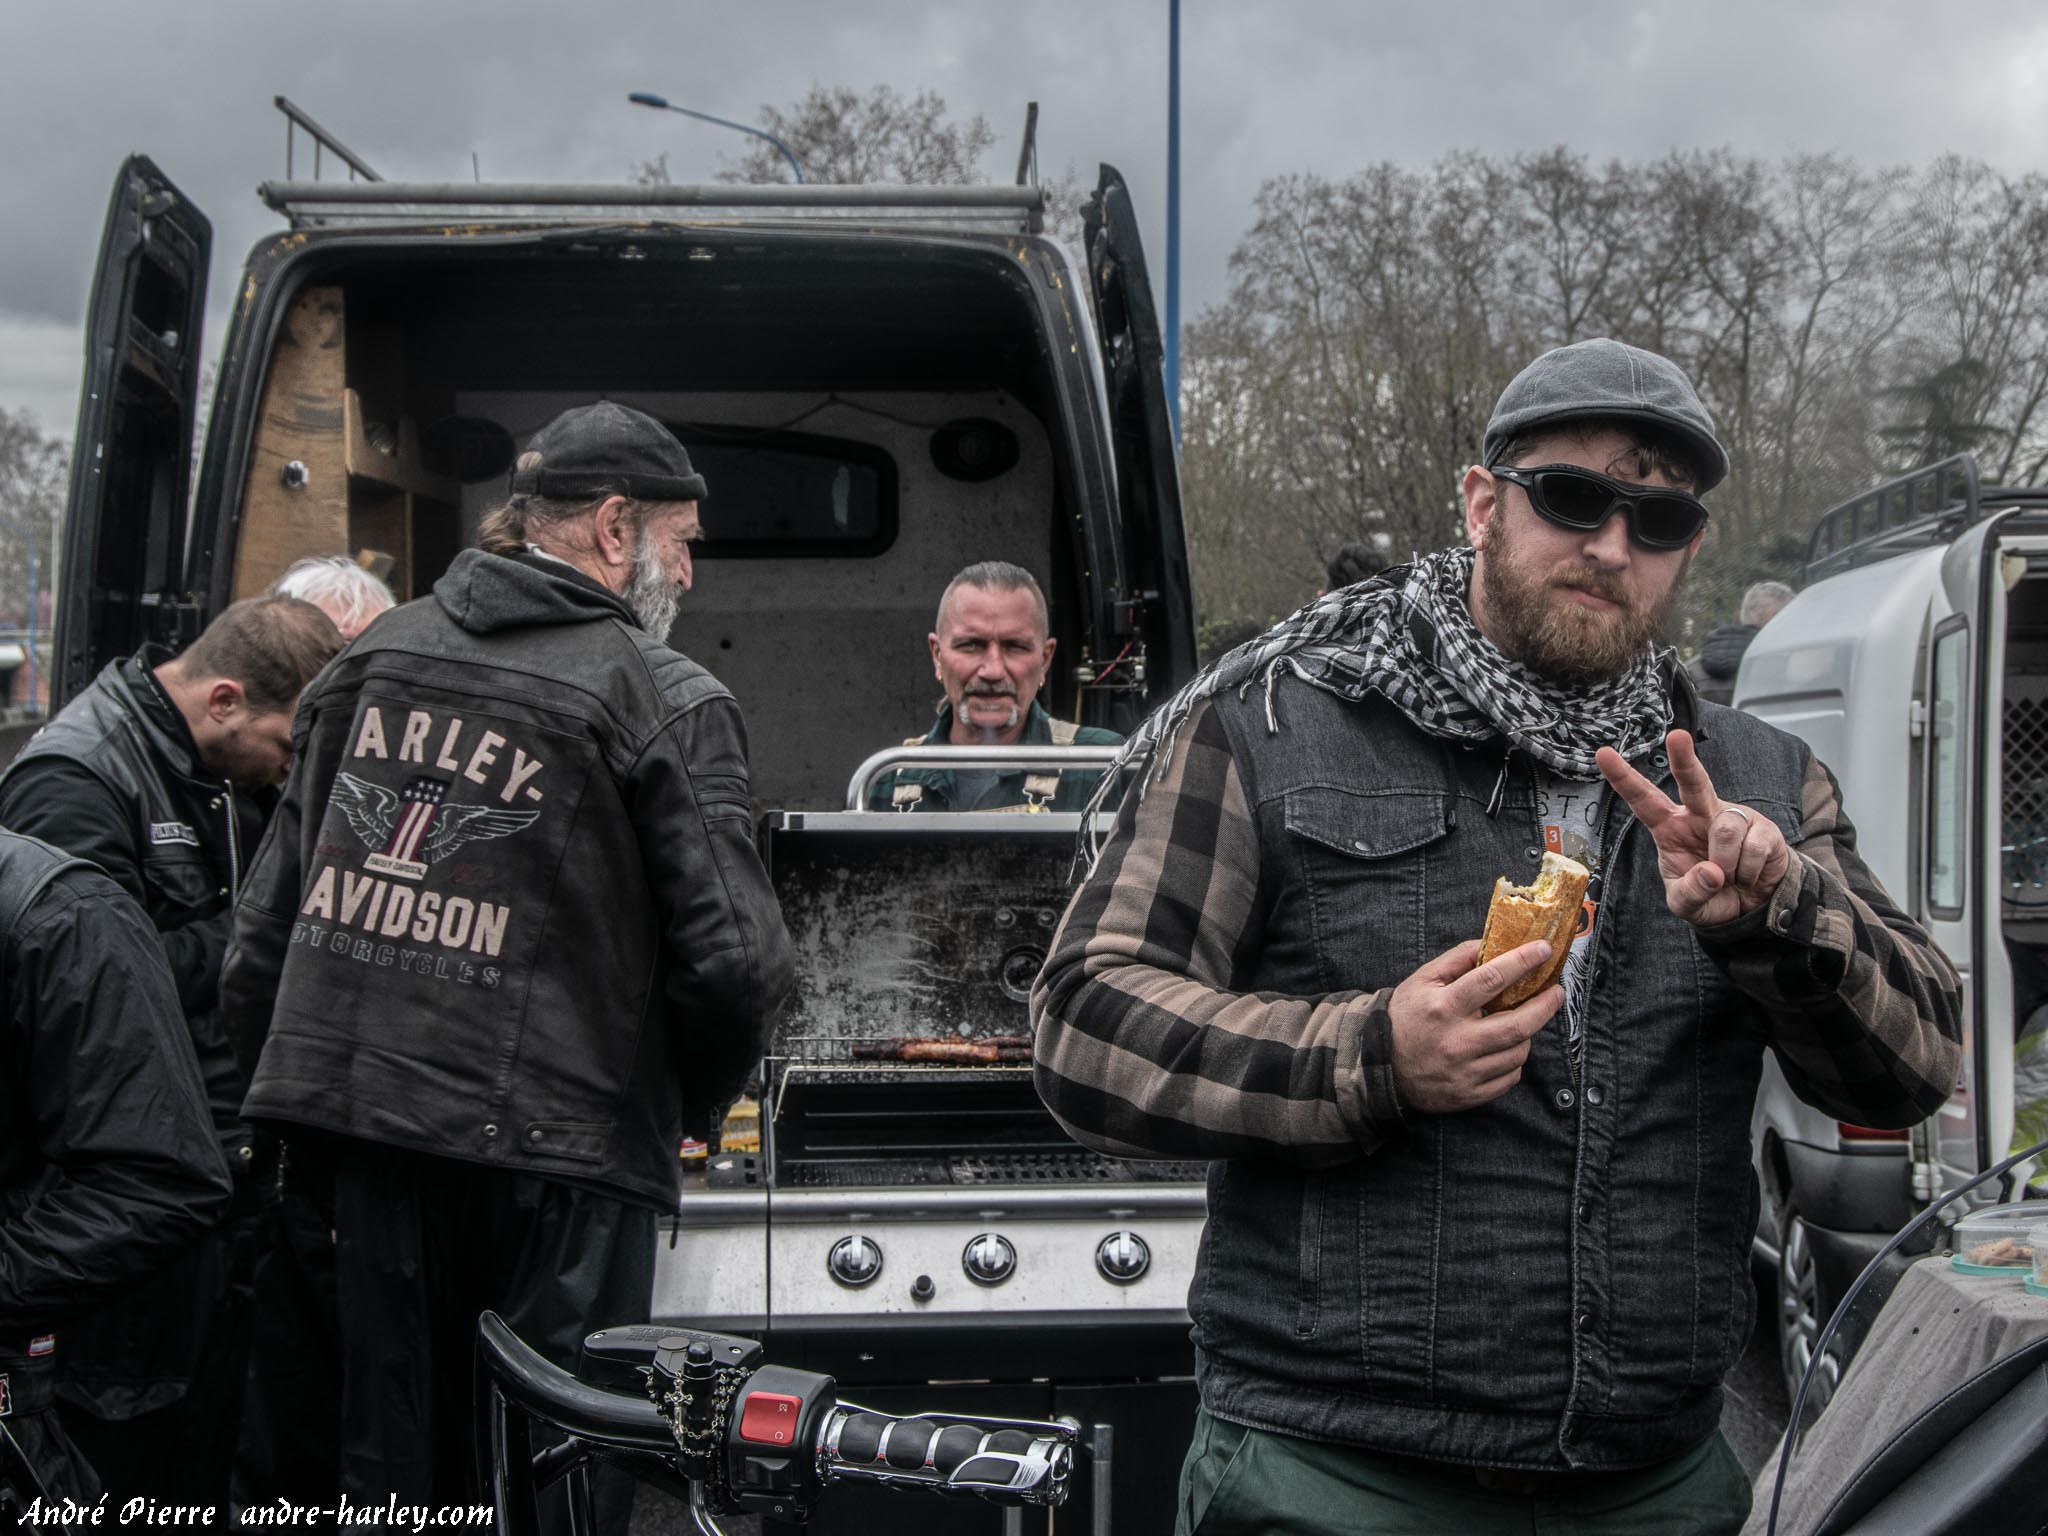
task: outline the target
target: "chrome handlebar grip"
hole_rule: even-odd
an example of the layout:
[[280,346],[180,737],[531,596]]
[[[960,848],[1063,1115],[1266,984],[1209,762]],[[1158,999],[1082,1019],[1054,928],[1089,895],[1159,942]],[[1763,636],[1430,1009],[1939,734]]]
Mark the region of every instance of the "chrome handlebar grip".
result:
[[1065,1499],[1081,1426],[1074,1420],[1035,1421],[939,1414],[891,1416],[843,1403],[831,1410],[820,1429],[817,1463],[821,1483],[858,1482],[977,1497],[998,1505],[1057,1505]]

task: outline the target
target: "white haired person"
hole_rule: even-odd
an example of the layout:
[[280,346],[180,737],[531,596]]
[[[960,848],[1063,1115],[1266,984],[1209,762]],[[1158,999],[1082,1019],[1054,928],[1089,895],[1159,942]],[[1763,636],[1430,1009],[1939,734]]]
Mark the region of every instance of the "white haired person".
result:
[[271,587],[272,594],[294,597],[320,608],[334,623],[344,642],[352,641],[371,621],[395,605],[395,598],[387,583],[345,555],[308,557],[293,563]]
[[1768,580],[1754,583],[1745,591],[1736,622],[1719,625],[1707,635],[1697,656],[1685,668],[1701,698],[1724,705],[1731,703],[1741,661],[1754,637],[1795,596],[1794,590],[1783,582]]

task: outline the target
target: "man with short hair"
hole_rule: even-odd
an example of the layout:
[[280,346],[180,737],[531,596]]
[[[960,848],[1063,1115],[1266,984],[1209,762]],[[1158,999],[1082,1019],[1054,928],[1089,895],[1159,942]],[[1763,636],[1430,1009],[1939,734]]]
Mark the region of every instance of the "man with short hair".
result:
[[[426,597],[391,611],[357,639],[306,697],[298,718],[299,763],[239,907],[223,988],[238,1031],[263,1045],[246,1111],[319,1148],[331,1176],[342,1350],[340,1490],[356,1505],[475,1503],[481,1485],[472,1453],[471,1372],[478,1312],[494,1308],[525,1341],[567,1369],[591,1329],[647,1318],[657,1222],[679,1198],[678,1150],[743,1083],[792,978],[792,952],[752,834],[744,723],[727,689],[665,643],[691,569],[705,484],[665,426],[609,401],[566,411],[534,435],[511,475],[511,496]],[[631,1490],[600,1477],[601,1525],[622,1529]]]
[[1697,656],[1687,664],[1687,672],[1701,698],[1720,704],[1731,704],[1740,664],[1756,634],[1795,596],[1793,589],[1781,581],[1767,580],[1754,583],[1745,592],[1735,623],[1719,625],[1707,635]]
[[[340,647],[334,626],[319,609],[293,598],[272,596],[229,605],[179,656],[155,645],[108,667],[29,741],[0,778],[0,824],[93,862],[144,908],[167,959],[222,1143],[238,1179],[238,1209],[247,1214],[257,1201],[253,1144],[239,1107],[248,1079],[218,1016],[219,978],[235,891],[256,850],[244,804],[281,783],[291,762],[291,717],[300,692]],[[245,1335],[240,1322],[246,1246],[225,1229],[199,1244],[157,1284],[84,1321],[69,1334],[59,1391],[64,1420],[115,1496],[225,1503]]]
[[395,600],[390,588],[378,576],[345,555],[307,557],[294,563],[272,584],[272,593],[295,597],[319,607],[335,625],[344,643],[353,640],[371,621],[394,606]]
[[[0,831],[0,1429],[14,1438],[45,1497],[90,1502],[99,1481],[60,1423],[54,1407],[56,1373],[71,1343],[71,1322],[160,1271],[220,1218],[232,1190],[170,974],[147,916],[103,872],[33,839]],[[5,1448],[0,1446],[0,1513],[25,1513],[35,1490],[11,1490],[22,1507],[9,1511]]]
[[[1722,1383],[1753,1323],[1749,1257],[1758,1211],[1747,1130],[1765,1049],[1823,1112],[1867,1125],[1909,1126],[1942,1104],[1960,1059],[1956,972],[1862,864],[1832,776],[1803,743],[1754,718],[1698,701],[1656,638],[1708,522],[1701,496],[1726,475],[1727,458],[1689,381],[1669,360],[1604,338],[1545,353],[1508,384],[1462,487],[1471,547],[1448,549],[1321,600],[1193,681],[1133,737],[1118,825],[1072,902],[1032,996],[1039,1091],[1074,1135],[1114,1155],[1212,1158],[1206,1232],[1191,1293],[1202,1409],[1180,1488],[1181,1531],[1433,1532],[1734,1533],[1749,1507],[1748,1479],[1718,1431]],[[1541,939],[1477,964],[1493,886],[1532,882],[1547,852],[1577,858],[1594,876],[1559,985],[1498,1008],[1501,993],[1554,961]]]
[[[1123,739],[1117,732],[1053,719],[1037,701],[1056,649],[1044,595],[1033,575],[1017,565],[992,559],[965,567],[945,587],[928,645],[935,673],[945,696],[931,729],[905,745],[1019,747],[1115,744]],[[1080,810],[1097,778],[1093,771],[1063,773],[965,765],[958,768],[905,768],[871,788],[868,808],[907,811]]]

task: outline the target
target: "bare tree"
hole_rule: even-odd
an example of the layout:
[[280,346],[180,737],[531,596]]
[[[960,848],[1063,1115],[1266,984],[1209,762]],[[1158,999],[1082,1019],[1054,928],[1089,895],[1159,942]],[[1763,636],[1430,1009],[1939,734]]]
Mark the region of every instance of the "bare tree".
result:
[[[891,86],[877,85],[864,96],[844,87],[817,86],[786,111],[770,106],[762,107],[758,125],[788,146],[810,182],[836,184],[967,184],[983,180],[982,157],[994,142],[994,133],[980,114],[961,124],[948,121],[945,99],[928,88],[907,99]],[[719,180],[736,183],[781,182],[793,179],[789,163],[772,144],[755,141],[735,164],[719,172]]]
[[[50,649],[49,626],[58,547],[68,486],[68,452],[63,440],[44,434],[26,412],[12,412],[0,407],[0,639],[9,644],[34,644],[33,672],[38,679],[46,673]],[[13,697],[20,702],[25,678],[14,681]]]

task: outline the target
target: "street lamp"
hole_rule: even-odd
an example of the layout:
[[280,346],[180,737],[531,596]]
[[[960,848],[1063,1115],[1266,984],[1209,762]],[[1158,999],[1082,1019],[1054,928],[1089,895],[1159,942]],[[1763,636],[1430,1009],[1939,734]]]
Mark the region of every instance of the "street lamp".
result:
[[757,128],[670,103],[664,96],[646,92],[632,92],[628,98],[631,103],[674,112],[761,138],[774,145],[789,163],[797,183],[802,184],[805,180],[801,167],[789,147],[774,135]]

